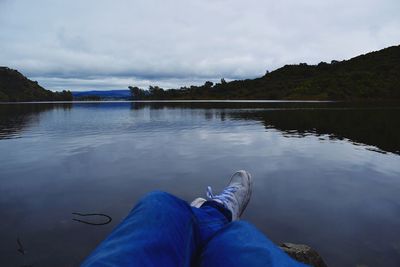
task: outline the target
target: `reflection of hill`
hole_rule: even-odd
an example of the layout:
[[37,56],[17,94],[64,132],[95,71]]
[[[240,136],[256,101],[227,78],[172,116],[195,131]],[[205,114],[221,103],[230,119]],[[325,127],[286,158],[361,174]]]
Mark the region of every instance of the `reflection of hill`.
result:
[[[154,109],[173,108],[226,109],[221,113],[221,119],[228,117],[235,119],[241,119],[261,121],[267,128],[274,128],[288,135],[302,137],[308,135],[328,135],[332,138],[342,139],[346,138],[354,142],[368,145],[375,146],[384,151],[400,154],[400,111],[398,103],[365,103],[361,104],[347,103],[298,103],[276,102],[265,103],[255,102],[221,102],[217,103],[201,102],[158,102],[156,103],[144,102],[132,103],[131,109],[139,109],[146,108]],[[376,108],[379,106],[383,108]]]
[[[224,120],[228,118],[242,120],[261,121],[266,128],[274,128],[282,132],[286,135],[302,137],[308,135],[328,135],[332,138],[342,139],[346,138],[354,142],[375,146],[384,151],[400,154],[400,109],[398,104],[383,104],[381,108],[377,108],[378,103],[357,105],[348,103],[292,103],[276,102],[272,103],[248,102],[156,102],[128,102],[102,103],[80,104],[73,104],[77,107],[109,109],[121,108],[134,110],[147,108],[152,109],[193,109],[208,110],[203,116],[210,116],[210,111],[216,117]],[[13,105],[0,105],[0,139],[11,138],[16,138],[23,129],[38,120],[40,114],[55,108],[71,108],[72,104],[15,104]]]
[[191,102],[191,101],[140,101],[138,102],[131,102],[131,109],[141,109],[145,108],[154,109],[165,109],[163,108],[176,109],[184,108],[191,109],[255,109],[264,108],[288,108],[311,107],[329,107],[336,104],[332,102],[297,102],[261,101],[196,101]]
[[400,154],[400,109],[347,109],[309,109],[287,110],[275,110],[254,112],[240,113],[234,114],[234,117],[251,120],[259,120],[268,128],[274,128],[292,136],[294,135],[300,137],[311,134],[314,135],[328,135],[333,138],[341,139],[346,138],[354,142],[378,147],[380,149],[389,152]]
[[36,121],[40,113],[50,110],[56,107],[69,108],[71,107],[71,104],[64,104],[60,105],[52,104],[2,104],[0,107],[0,139],[16,138],[21,131],[32,123]]

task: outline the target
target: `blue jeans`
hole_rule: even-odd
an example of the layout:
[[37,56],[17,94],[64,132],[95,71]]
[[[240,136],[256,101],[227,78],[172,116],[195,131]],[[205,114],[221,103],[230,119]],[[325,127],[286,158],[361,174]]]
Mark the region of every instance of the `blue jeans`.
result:
[[140,200],[130,213],[92,253],[83,263],[82,266],[222,266],[261,266],[265,267],[306,266],[292,259],[274,244],[252,225],[244,221],[238,221],[230,222],[230,212],[214,202],[207,202],[200,208],[192,207],[182,200],[170,194],[156,191],[149,194]]

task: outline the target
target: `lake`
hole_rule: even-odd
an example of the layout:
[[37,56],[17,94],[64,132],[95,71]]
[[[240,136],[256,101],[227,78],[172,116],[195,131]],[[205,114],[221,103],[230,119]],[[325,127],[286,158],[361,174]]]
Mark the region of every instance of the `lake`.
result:
[[[0,258],[1,266],[77,266],[129,211],[137,200],[147,192],[158,189],[172,193],[188,201],[205,194],[206,187],[211,184],[215,191],[222,189],[233,172],[239,169],[246,169],[252,174],[255,182],[253,196],[243,218],[253,223],[276,243],[287,242],[308,244],[319,251],[330,267],[357,266],[400,266],[400,104],[362,104],[313,102],[203,101],[197,102],[127,102],[0,104],[0,207],[1,221]],[[90,226],[72,220],[72,212],[104,213],[113,217],[112,223],[104,226]],[[25,256],[18,252],[17,237],[26,251]]]

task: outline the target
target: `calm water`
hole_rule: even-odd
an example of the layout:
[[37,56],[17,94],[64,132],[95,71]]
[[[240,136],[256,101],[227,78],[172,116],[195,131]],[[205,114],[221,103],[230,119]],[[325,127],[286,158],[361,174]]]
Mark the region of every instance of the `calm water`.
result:
[[[203,195],[207,185],[213,185],[215,190],[222,189],[231,173],[240,168],[251,172],[255,180],[254,194],[244,217],[255,224],[275,242],[288,242],[309,244],[320,252],[330,266],[400,266],[400,106],[375,105],[365,106],[331,103],[214,103],[101,103],[0,105],[0,213],[1,217],[0,238],[0,266],[76,266],[129,211],[133,204],[148,191],[159,189],[170,192],[188,201]],[[113,217],[113,223],[105,226],[89,226],[72,221],[71,211],[107,213]],[[17,236],[28,253],[24,255],[17,252]]]

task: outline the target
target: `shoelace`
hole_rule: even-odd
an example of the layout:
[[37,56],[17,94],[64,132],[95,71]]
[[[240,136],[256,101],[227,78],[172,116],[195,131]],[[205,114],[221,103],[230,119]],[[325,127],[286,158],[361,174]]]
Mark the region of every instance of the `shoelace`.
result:
[[211,200],[218,200],[222,202],[224,206],[227,206],[227,203],[231,202],[234,197],[234,193],[239,189],[237,187],[233,186],[226,187],[219,195],[214,195],[211,186],[208,186],[207,189],[207,198]]

